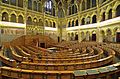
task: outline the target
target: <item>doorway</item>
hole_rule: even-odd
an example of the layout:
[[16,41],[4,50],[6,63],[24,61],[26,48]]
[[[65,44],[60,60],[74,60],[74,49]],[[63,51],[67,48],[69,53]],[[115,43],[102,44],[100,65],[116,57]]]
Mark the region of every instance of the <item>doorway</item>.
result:
[[75,39],[77,42],[78,38],[78,34],[75,35]]
[[40,43],[40,47],[45,48],[45,43]]
[[92,41],[96,41],[96,34],[92,34]]
[[60,42],[60,37],[58,35],[58,42]]
[[120,32],[117,32],[116,37],[116,42],[119,42],[120,44]]

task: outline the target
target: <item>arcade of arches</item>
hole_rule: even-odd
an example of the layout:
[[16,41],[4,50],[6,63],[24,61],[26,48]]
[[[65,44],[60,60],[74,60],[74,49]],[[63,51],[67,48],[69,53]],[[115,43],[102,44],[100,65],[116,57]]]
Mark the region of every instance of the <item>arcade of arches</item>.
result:
[[[73,41],[78,40],[79,42],[84,41],[88,41],[107,42],[119,42],[119,31],[120,29],[118,19],[119,21],[120,11],[120,2],[117,0],[83,0],[79,1],[75,0],[59,0],[61,1],[55,0],[48,0],[46,1],[42,0],[36,1],[38,0],[31,1],[33,0],[2,0],[1,3],[0,13],[1,15],[1,35],[1,40],[0,42],[9,41],[14,38],[12,37],[20,36],[25,34],[29,35],[44,34],[49,36],[57,40],[59,36],[60,41],[65,40],[69,41]],[[11,37],[11,39],[7,39],[7,37]],[[112,22],[110,21],[114,20],[114,22]],[[108,3],[107,4],[107,5],[104,4]],[[10,6],[9,7],[9,8],[6,7]],[[6,36],[3,35],[8,35]],[[17,29],[16,27],[17,25]],[[61,30],[62,28],[62,32]]]
[[0,0],[0,79],[120,79],[120,21],[120,0]]

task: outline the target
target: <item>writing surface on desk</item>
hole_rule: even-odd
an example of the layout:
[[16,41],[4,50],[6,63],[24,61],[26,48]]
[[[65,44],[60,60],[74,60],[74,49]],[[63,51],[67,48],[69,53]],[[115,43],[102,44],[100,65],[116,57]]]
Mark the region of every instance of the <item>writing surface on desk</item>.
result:
[[89,76],[90,75],[95,74],[99,74],[98,70],[96,69],[90,69],[86,70]]
[[119,68],[117,68],[112,65],[108,66],[107,67],[109,71],[114,71],[118,69]]
[[109,72],[109,71],[106,67],[102,67],[97,69],[99,70],[98,71],[101,73]]
[[82,76],[87,75],[86,70],[76,70],[75,72],[74,70],[74,75],[77,76]]

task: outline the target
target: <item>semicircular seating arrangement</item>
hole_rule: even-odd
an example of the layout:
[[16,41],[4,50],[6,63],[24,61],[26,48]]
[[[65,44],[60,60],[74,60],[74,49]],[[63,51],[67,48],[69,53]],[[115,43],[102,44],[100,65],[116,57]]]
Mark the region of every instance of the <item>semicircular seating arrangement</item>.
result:
[[[92,42],[80,42],[82,43],[76,42],[72,42],[64,41],[60,43],[57,43],[53,40],[46,36],[23,36],[11,41],[13,42],[6,43],[3,45],[0,51],[0,58],[1,62],[0,72],[1,70],[0,77],[3,79],[118,79],[120,70],[120,59],[119,61],[120,52],[119,47],[120,49],[120,44],[112,44]],[[44,42],[45,48],[42,48],[41,46]],[[52,41],[50,44],[49,41]]]

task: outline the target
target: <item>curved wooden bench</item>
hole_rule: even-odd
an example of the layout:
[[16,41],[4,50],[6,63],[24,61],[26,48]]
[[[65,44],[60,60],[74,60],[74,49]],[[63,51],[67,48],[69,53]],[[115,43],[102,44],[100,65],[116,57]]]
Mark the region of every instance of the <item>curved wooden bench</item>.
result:
[[73,78],[73,73],[75,77],[75,78],[82,79],[86,78],[87,79],[95,78],[106,77],[106,79],[108,79],[111,77],[109,76],[118,72],[120,72],[119,70],[120,66],[120,62],[112,65],[111,65],[103,67],[96,68],[83,70],[71,71],[48,71],[32,70],[27,70],[15,68],[6,67],[2,67],[0,68],[1,72],[1,76],[3,77],[4,75],[4,77],[13,78],[17,78],[28,79],[32,79],[30,78],[35,79],[44,79],[42,78],[47,77],[49,79],[56,79],[57,77],[61,77],[61,79],[69,79]]
[[13,47],[10,46],[12,56],[15,60],[20,61],[20,62],[24,60],[25,61],[29,60],[28,59],[28,57],[24,57],[17,54]]
[[[114,56],[112,55],[111,55],[107,57],[102,59],[96,60],[85,62],[79,62],[75,63],[77,62],[65,63],[59,63],[55,64],[54,62],[54,64],[42,63],[37,63],[23,62],[21,63],[20,68],[25,69],[36,69],[37,68],[41,70],[52,70],[50,71],[55,70],[61,70],[59,71],[64,70],[71,70],[80,69],[84,69],[96,67],[102,66],[111,62],[112,61]],[[54,68],[57,67],[57,69]]]
[[30,54],[29,54],[24,51],[18,46],[15,47],[20,51],[21,51],[21,54],[26,57],[30,57]]
[[32,79],[30,78],[35,79],[43,79],[47,77],[47,79],[56,79],[57,77],[61,77],[61,79],[68,79],[72,78],[73,74],[72,75],[73,71],[47,71],[33,70],[27,70],[15,68],[6,67],[2,67],[0,70],[1,70],[1,76],[4,76],[10,78],[25,79]]
[[[86,57],[82,57],[82,54],[81,57],[75,58],[69,59],[71,58],[65,59],[48,59],[50,58],[46,59],[41,59],[35,60],[36,62],[41,63],[46,63],[46,61],[49,65],[51,63],[52,64],[57,63],[55,64],[59,63],[57,64],[62,63],[66,63],[64,64],[72,62],[76,63],[80,62],[84,61],[83,62],[96,60],[101,58],[101,56],[103,53],[103,52],[99,47],[97,50],[99,53],[96,55]],[[84,54],[83,53],[83,55],[84,55]]]
[[30,50],[24,46],[20,46],[21,49],[24,50],[24,51],[32,56],[34,55],[34,56],[39,54],[40,53],[36,53]]
[[15,67],[17,66],[16,60],[15,60],[8,58],[5,56],[4,56],[3,52],[4,54],[4,45],[0,52],[0,60],[4,63],[8,65],[8,66]]

